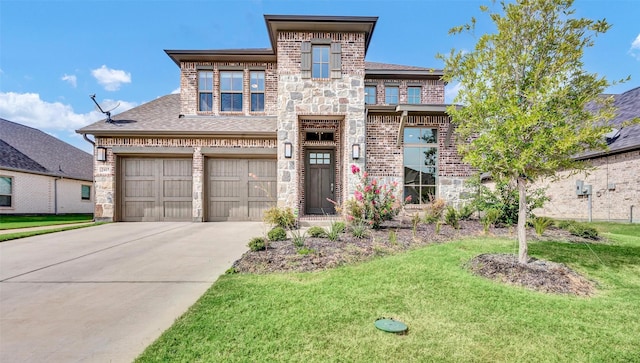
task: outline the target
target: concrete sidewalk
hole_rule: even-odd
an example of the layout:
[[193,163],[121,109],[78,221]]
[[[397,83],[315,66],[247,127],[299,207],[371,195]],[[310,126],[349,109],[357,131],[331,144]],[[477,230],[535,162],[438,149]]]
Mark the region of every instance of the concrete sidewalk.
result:
[[0,244],[0,362],[130,362],[138,355],[196,301],[227,268],[247,250],[246,244],[250,238],[261,234],[263,227],[261,222],[181,223],[115,223],[4,242]]

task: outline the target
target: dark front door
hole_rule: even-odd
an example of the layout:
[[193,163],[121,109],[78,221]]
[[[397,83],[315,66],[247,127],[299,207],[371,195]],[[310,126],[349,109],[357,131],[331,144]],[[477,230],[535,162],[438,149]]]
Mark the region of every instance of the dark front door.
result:
[[305,157],[306,175],[305,197],[306,199],[306,214],[335,214],[334,205],[328,199],[334,200],[335,180],[335,163],[333,150],[308,150]]

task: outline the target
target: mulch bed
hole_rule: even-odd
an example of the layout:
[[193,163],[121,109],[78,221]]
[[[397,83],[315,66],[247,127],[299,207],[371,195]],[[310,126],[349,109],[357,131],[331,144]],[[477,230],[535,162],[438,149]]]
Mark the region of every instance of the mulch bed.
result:
[[[444,243],[465,237],[484,236],[483,227],[478,220],[460,221],[460,229],[455,229],[447,225],[442,225],[438,234],[434,224],[419,224],[414,236],[410,220],[406,217],[387,222],[378,230],[369,230],[366,238],[357,238],[348,233],[343,233],[337,242],[324,238],[306,238],[305,248],[312,251],[307,254],[302,254],[296,249],[291,240],[270,242],[266,250],[257,252],[249,251],[233,264],[234,271],[242,273],[307,272],[333,268],[346,264],[369,260],[374,257],[388,255],[431,244]],[[593,284],[565,266],[548,261],[534,260],[527,265],[517,264],[517,257],[513,255],[486,254],[478,256],[469,262],[468,266],[473,273],[492,279],[544,292],[585,296],[592,296],[594,289]],[[550,240],[572,242],[587,242],[563,230],[551,227],[539,238],[532,230],[528,231],[528,240]],[[515,228],[490,228],[489,236],[508,237],[515,237]],[[595,242],[588,239],[589,244]]]

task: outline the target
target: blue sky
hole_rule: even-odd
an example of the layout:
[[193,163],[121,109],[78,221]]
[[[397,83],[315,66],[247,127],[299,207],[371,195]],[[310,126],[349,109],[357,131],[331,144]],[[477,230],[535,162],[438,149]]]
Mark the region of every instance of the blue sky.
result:
[[[372,61],[441,68],[443,63],[435,58],[436,53],[447,53],[451,48],[472,49],[477,39],[471,35],[448,36],[451,27],[465,23],[474,15],[479,19],[478,35],[492,30],[491,23],[478,10],[480,4],[490,4],[490,0],[436,0],[325,0],[303,1],[248,0],[186,1],[152,0],[114,1],[72,0],[60,1],[0,0],[0,117],[43,130],[73,145],[90,152],[91,146],[73,131],[103,118],[89,98],[89,94],[97,94],[96,99],[107,108],[120,104],[114,114],[179,90],[179,69],[162,50],[167,49],[198,49],[265,48],[270,46],[263,14],[379,16],[366,60]],[[578,15],[594,19],[606,18],[613,26],[609,32],[597,38],[595,47],[588,49],[584,57],[585,69],[615,80],[631,76],[631,81],[608,89],[608,93],[619,93],[640,86],[640,0],[576,0],[574,6]],[[447,102],[455,94],[456,84],[447,87]]]

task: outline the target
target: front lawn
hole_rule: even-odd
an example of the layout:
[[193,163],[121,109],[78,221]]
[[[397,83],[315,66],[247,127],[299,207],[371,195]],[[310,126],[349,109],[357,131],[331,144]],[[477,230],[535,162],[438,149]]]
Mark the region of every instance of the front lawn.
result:
[[[315,273],[243,274],[222,276],[197,303],[139,357],[137,361],[228,362],[276,361],[305,362],[409,362],[413,361],[458,362],[529,362],[553,361],[592,362],[640,361],[640,242],[640,224],[622,228],[610,224],[598,226],[611,243],[532,242],[529,249],[532,257],[564,263],[596,282],[598,290],[595,296],[590,298],[545,294],[502,284],[473,275],[465,268],[466,261],[481,253],[516,253],[518,247],[511,238],[466,238],[459,241],[434,245],[364,263]],[[379,317],[393,317],[409,325],[408,335],[395,335],[376,330],[373,323]]]
[[66,214],[64,215],[0,215],[0,230],[14,229],[23,228],[44,226],[75,223],[88,222],[92,221],[93,217],[93,214]]

